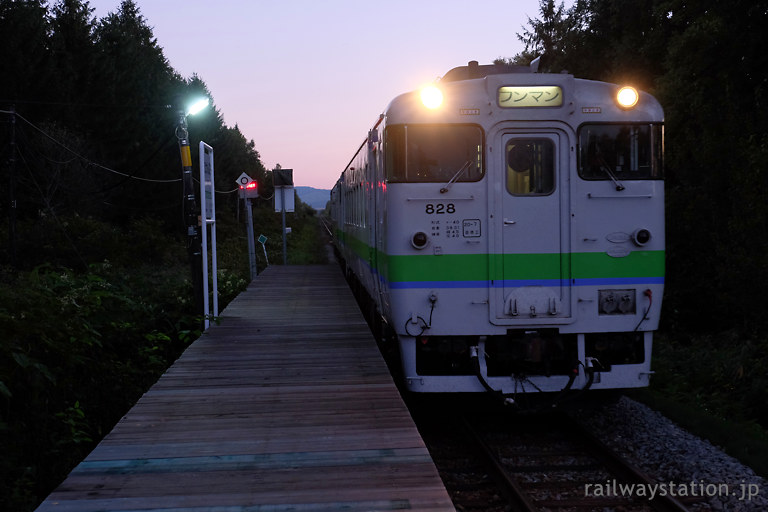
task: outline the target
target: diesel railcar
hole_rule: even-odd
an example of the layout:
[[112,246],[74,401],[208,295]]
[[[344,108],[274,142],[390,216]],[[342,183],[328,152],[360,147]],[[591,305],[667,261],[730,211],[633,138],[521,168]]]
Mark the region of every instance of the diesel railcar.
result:
[[663,109],[654,97],[629,87],[580,79],[568,74],[539,73],[532,67],[473,63],[455,68],[430,87],[397,96],[379,118],[344,169],[331,194],[331,215],[335,229],[335,242],[343,267],[362,287],[380,317],[396,335],[405,383],[412,392],[496,392],[509,397],[522,393],[555,393],[569,390],[631,388],[649,385],[653,334],[659,322],[664,281]]

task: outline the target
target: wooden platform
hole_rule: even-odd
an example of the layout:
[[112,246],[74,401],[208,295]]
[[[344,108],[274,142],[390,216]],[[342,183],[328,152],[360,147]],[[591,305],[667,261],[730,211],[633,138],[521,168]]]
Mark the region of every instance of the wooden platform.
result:
[[193,343],[159,381],[139,401],[98,446],[39,507],[38,511],[260,511],[295,511],[454,510],[433,463],[395,387],[371,335],[337,266],[268,267],[222,314],[222,322]]

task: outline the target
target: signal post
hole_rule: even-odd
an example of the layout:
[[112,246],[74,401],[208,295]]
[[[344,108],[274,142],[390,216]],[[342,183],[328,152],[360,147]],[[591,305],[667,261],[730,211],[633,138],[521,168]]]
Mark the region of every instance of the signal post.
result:
[[255,253],[255,248],[253,222],[251,199],[259,198],[257,182],[243,172],[236,181],[239,187],[239,197],[243,199],[246,207],[248,248],[251,280],[255,279],[257,272]]

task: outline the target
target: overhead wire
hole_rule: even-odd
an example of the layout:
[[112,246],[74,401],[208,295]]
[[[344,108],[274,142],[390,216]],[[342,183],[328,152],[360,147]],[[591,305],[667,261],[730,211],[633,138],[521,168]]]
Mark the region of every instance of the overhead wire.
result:
[[[72,149],[18,113],[15,113],[15,116],[23,121],[28,125],[59,146],[84,161],[89,165],[117,175],[136,180],[154,183],[173,183],[180,182],[182,178],[168,179],[156,179],[140,177],[135,175],[122,172],[93,161]],[[159,147],[150,157],[150,159],[159,151]],[[11,113],[13,112],[0,111],[0,113]]]
[[[164,184],[181,182],[182,178],[168,179],[160,179],[146,178],[119,171],[92,160],[72,148],[26,118],[22,115],[15,111],[0,110],[0,113],[13,115],[37,132],[67,152],[73,155],[72,159],[65,161],[52,159],[38,151],[38,157],[55,164],[66,165],[78,159],[85,163],[85,168],[93,168],[124,177],[122,181],[99,191],[95,191],[94,194],[104,195],[110,190],[120,186],[126,180],[135,180],[143,182]],[[25,160],[25,164],[48,209],[56,219],[63,230],[63,226],[55,215],[48,199],[35,179],[29,166],[29,162]],[[170,137],[156,148],[138,167],[142,167],[156,156],[159,152],[176,134],[172,133]],[[238,191],[238,187],[227,191],[213,190],[219,194],[231,194]],[[169,206],[158,208],[150,208],[153,212],[172,208],[176,206]],[[102,201],[106,206],[115,207],[119,206],[107,201]],[[66,236],[70,243],[74,243],[65,232]],[[194,179],[198,184],[200,180]],[[126,209],[125,205],[120,207]]]
[[[67,151],[74,155],[74,158],[65,162],[53,160],[41,155],[45,159],[58,164],[65,164],[70,163],[76,159],[81,159],[89,166],[101,169],[105,171],[131,179],[153,183],[177,183],[182,181],[182,178],[166,179],[158,179],[146,178],[118,171],[94,161],[82,155],[57,139],[16,112],[0,110],[0,113],[13,114],[37,131],[50,140]],[[154,157],[167,142],[166,141],[156,149],[140,166],[142,166]],[[227,191],[214,190],[219,194],[230,194],[238,191],[238,187]],[[173,138],[176,134],[172,134],[169,138]],[[199,185],[199,180],[195,180]]]

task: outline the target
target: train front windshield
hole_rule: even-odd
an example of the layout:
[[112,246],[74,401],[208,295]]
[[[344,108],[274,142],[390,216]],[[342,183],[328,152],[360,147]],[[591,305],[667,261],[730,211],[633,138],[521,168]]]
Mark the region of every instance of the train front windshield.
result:
[[385,136],[386,144],[386,165],[388,182],[433,182],[446,183],[450,181],[466,182],[480,180],[484,175],[483,158],[483,132],[479,127],[472,125],[393,125],[387,127]]
[[582,178],[592,180],[627,179],[663,179],[662,150],[662,126],[654,124],[586,124],[579,129],[579,173]]

